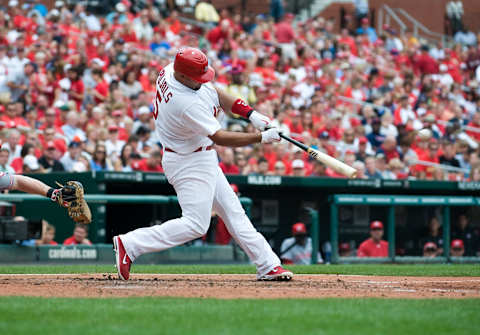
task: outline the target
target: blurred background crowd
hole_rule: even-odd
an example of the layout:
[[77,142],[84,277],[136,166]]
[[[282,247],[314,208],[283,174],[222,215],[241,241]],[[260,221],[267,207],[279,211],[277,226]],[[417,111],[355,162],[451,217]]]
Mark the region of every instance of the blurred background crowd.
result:
[[[172,61],[179,47],[187,45],[198,47],[206,52],[216,72],[216,84],[246,101],[258,111],[272,117],[283,132],[358,168],[360,178],[480,181],[479,143],[480,139],[480,36],[461,28],[450,45],[430,44],[416,38],[411,33],[401,34],[386,24],[379,33],[365,15],[346,23],[337,33],[334,21],[319,16],[302,22],[282,10],[281,2],[271,1],[272,12],[264,15],[240,15],[236,8],[214,8],[209,1],[197,1],[194,11],[195,21],[186,22],[180,18],[182,4],[158,1],[112,1],[106,15],[93,14],[80,2],[73,4],[55,0],[53,8],[47,8],[39,1],[12,1],[3,1],[0,13],[0,131],[3,146],[0,151],[0,170],[21,173],[60,171],[139,171],[161,172],[162,149],[155,133],[152,115],[156,81],[159,70]],[[217,147],[222,169],[226,174],[342,177],[287,143],[232,148]],[[247,122],[220,113],[221,124],[233,131],[255,131]]]

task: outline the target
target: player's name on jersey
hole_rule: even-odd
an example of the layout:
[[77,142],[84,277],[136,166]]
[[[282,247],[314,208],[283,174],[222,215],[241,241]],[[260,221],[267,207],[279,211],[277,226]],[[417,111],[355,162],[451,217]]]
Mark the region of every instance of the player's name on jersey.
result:
[[248,184],[259,185],[280,185],[282,182],[282,177],[280,176],[260,176],[250,175],[247,180]]

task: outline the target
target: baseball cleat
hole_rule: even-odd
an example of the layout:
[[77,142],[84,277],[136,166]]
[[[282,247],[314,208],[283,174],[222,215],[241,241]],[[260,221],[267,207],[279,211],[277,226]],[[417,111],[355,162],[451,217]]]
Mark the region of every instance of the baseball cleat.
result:
[[113,244],[115,253],[116,265],[117,271],[120,279],[125,280],[125,281],[129,279],[130,269],[132,262],[127,254],[122,242],[119,236],[113,236]]
[[292,272],[287,270],[280,266],[274,267],[271,271],[266,274],[259,277],[257,279],[261,281],[288,281],[292,279],[293,278],[293,274]]

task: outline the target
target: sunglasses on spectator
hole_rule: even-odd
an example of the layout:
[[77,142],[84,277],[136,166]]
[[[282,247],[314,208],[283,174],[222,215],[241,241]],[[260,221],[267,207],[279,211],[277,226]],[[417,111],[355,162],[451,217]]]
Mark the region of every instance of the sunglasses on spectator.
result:
[[462,248],[452,248],[453,251],[461,251],[464,249]]
[[435,252],[438,250],[434,248],[428,248],[424,250],[426,251],[424,252]]

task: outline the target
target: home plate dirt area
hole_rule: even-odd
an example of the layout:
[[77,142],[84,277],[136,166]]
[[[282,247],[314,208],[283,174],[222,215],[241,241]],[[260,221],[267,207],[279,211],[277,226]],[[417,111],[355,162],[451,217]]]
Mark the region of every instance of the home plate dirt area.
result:
[[403,277],[381,276],[338,275],[296,275],[291,282],[263,282],[255,280],[255,275],[229,275],[207,274],[203,275],[165,274],[132,274],[129,281],[118,280],[114,274],[38,274],[32,275],[17,274],[13,275],[0,275],[0,295],[5,296],[77,297],[111,297],[156,296],[214,298],[304,298],[341,297],[372,297],[405,298],[480,298],[480,277]]

